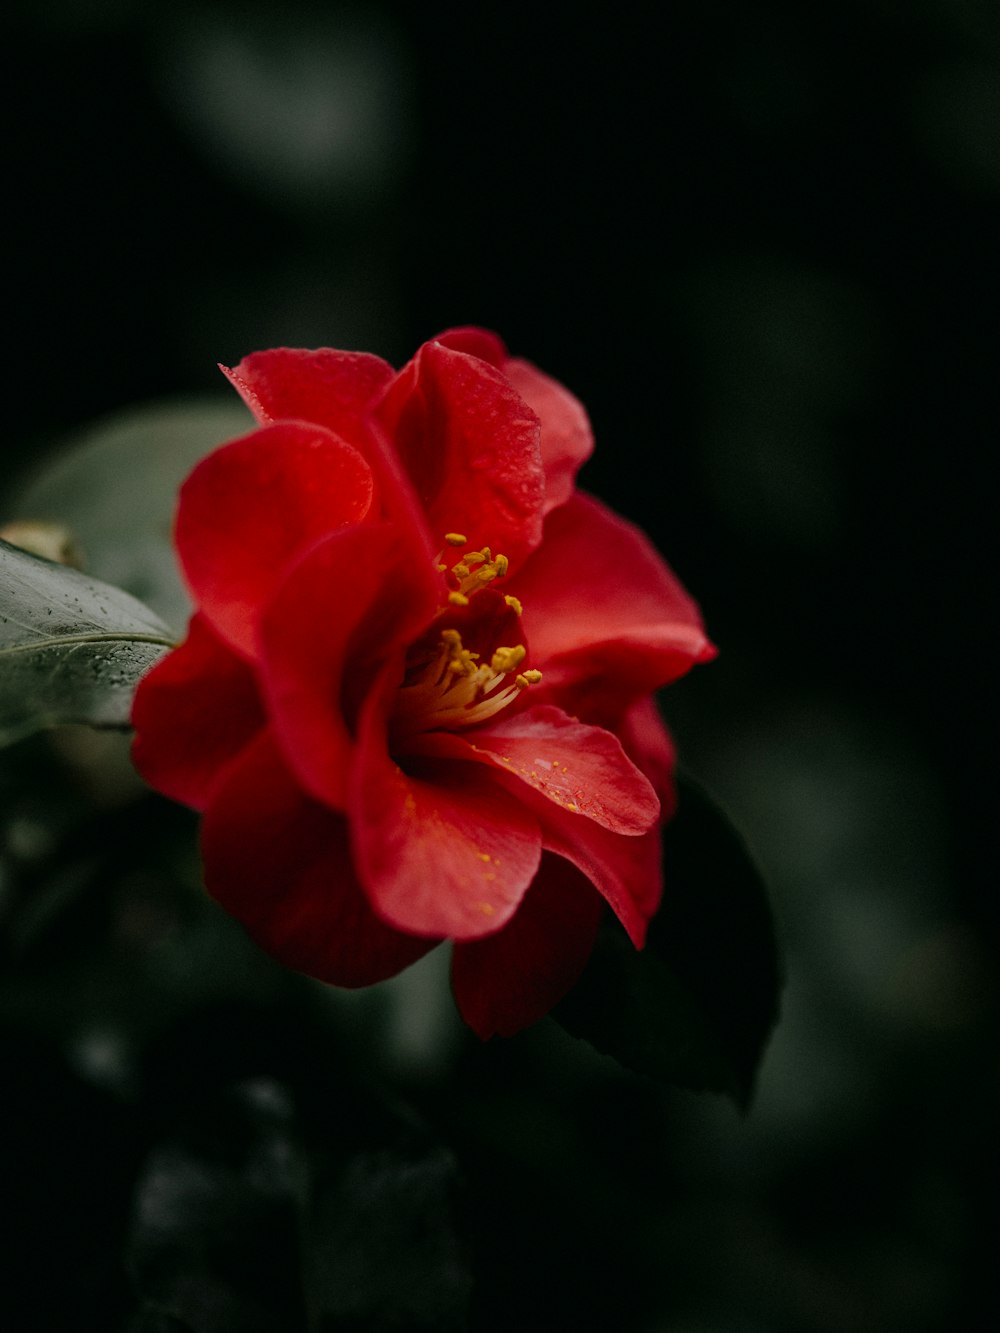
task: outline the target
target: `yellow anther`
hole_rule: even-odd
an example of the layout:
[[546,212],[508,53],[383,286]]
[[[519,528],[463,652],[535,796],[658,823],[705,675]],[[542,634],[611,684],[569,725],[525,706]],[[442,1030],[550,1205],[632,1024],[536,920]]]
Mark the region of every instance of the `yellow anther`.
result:
[[523,613],[523,607],[520,601],[517,597],[510,595],[505,595],[505,603],[520,617]]
[[494,559],[488,546],[483,549],[465,552],[462,558],[450,568],[458,582],[458,590],[465,595],[470,595],[480,590],[495,579],[506,575],[509,565],[508,558],[499,553]]
[[446,533],[444,539],[447,544],[456,547],[461,547],[467,545],[467,537],[463,534],[453,532],[451,533]]
[[526,649],[522,644],[515,647],[499,647],[494,653],[491,660],[491,667],[494,672],[505,673],[515,670],[526,657]]
[[446,629],[441,631],[441,639],[447,646],[461,649],[461,635],[456,629]]
[[469,605],[469,598],[463,594],[457,591],[451,591],[448,596],[448,601],[451,605],[462,607]]
[[542,678],[542,672],[537,669],[530,669],[522,673],[521,677],[527,684],[531,685],[539,683]]

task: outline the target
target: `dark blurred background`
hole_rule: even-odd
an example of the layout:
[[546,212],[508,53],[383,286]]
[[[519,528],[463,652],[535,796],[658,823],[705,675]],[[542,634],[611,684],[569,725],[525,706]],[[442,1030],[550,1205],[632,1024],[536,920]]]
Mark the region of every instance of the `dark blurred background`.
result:
[[[482,323],[574,390],[589,408],[599,443],[582,483],[645,527],[700,601],[721,657],[663,699],[685,763],[727,806],[767,873],[788,965],[782,1017],[748,1119],[716,1100],[610,1082],[591,1099],[567,1177],[594,1169],[605,1183],[594,1253],[617,1231],[602,1275],[620,1297],[602,1307],[597,1279],[508,1199],[494,1218],[507,1279],[495,1276],[477,1327],[636,1327],[648,1333],[980,1329],[994,1317],[997,895],[992,853],[994,669],[988,646],[986,534],[993,509],[985,460],[996,431],[995,359],[1000,185],[1000,8],[989,0],[722,0],[655,6],[286,5],[37,0],[4,18],[6,413],[3,462],[11,480],[83,425],[132,403],[184,393],[226,395],[214,365],[273,344],[361,347],[401,364],[422,340],[455,323]],[[562,1086],[536,1045],[524,1057],[554,1109]],[[131,1167],[101,1135],[85,1151],[127,1182]],[[545,1290],[535,1325],[523,1304],[529,1286]],[[527,1132],[544,1160],[545,1125]]]

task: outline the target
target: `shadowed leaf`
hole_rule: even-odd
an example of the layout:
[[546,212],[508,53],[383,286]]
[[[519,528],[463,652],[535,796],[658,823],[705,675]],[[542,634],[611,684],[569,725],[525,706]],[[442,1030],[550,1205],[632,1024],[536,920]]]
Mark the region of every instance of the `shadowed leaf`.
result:
[[765,887],[743,842],[719,808],[694,782],[682,779],[678,810],[664,837],[665,892],[662,907],[651,925],[645,950],[636,952],[616,924],[606,923],[582,980],[554,1013],[564,1028],[630,1068],[662,1082],[726,1093],[746,1106],[764,1045],[777,1016],[781,973]]

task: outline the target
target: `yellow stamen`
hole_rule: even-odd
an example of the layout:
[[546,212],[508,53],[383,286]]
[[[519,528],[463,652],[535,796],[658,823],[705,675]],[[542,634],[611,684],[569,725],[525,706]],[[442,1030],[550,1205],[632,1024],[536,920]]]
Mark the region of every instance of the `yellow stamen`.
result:
[[488,545],[481,550],[465,552],[461,560],[452,566],[452,572],[458,581],[458,591],[467,596],[472,595],[497,578],[502,577],[507,573],[509,562],[505,555],[499,554],[494,558]]
[[485,721],[506,707],[533,678],[540,678],[540,673],[532,671],[512,678],[526,655],[525,646],[499,647],[493,654],[489,665],[481,661],[478,654],[464,648],[460,633],[451,627],[441,631],[438,650],[428,647],[417,662],[411,662],[405,682],[398,691],[392,723],[398,737],[430,730],[451,730],[473,725]]
[[[458,629],[441,629],[437,645],[425,637],[409,653],[404,682],[399,688],[391,726],[397,740],[431,730],[455,730],[483,723],[514,701],[522,690],[542,679],[540,670],[519,671],[527,656],[524,644],[497,647],[485,662],[477,653],[465,649]],[[508,574],[509,561],[501,552],[494,556],[489,546],[467,551],[468,539],[464,533],[450,532],[444,535],[444,547],[435,559],[436,570],[444,576],[446,607],[467,608],[473,595]],[[524,611],[517,596],[506,595],[503,602],[519,617]],[[458,556],[449,555],[447,548],[464,548]]]
[[512,648],[508,647],[499,647],[494,653],[491,660],[491,667],[493,671],[507,673],[517,668],[526,656],[526,649],[522,644]]
[[541,678],[541,672],[537,670],[531,670],[516,675],[515,684],[517,689],[522,690],[538,682]]

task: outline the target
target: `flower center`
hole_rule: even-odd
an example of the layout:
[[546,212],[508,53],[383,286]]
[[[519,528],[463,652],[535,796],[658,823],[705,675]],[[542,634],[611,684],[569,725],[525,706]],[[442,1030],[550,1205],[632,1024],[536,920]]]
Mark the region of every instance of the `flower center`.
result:
[[[397,694],[392,723],[396,738],[433,730],[454,730],[480,724],[505,708],[526,688],[542,679],[540,670],[520,670],[527,654],[524,644],[491,646],[481,654],[464,646],[461,630],[447,621],[464,618],[476,641],[481,647],[484,629],[500,610],[509,631],[512,620],[523,612],[519,600],[509,595],[501,599],[494,589],[480,605],[490,601],[490,616],[477,617],[473,599],[506,573],[508,564],[505,555],[492,556],[489,548],[466,552],[450,568],[439,555],[437,565],[448,587],[447,604],[441,611],[430,633],[411,648],[404,680]],[[444,540],[452,547],[467,545],[464,536],[450,532]]]

